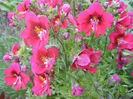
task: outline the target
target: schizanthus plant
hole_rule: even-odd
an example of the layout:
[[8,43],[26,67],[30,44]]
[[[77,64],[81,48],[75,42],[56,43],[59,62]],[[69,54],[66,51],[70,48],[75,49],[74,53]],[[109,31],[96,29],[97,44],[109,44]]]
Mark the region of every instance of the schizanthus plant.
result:
[[[11,61],[12,62],[10,66],[4,70],[4,73],[8,75],[4,77],[4,79],[7,85],[12,85],[12,89],[19,90],[22,85],[22,89],[28,88],[28,85],[25,87],[29,80],[33,88],[31,88],[34,95],[42,95],[46,93],[52,95],[51,87],[54,77],[55,72],[54,67],[57,67],[56,60],[59,59],[64,61],[63,69],[65,72],[72,71],[70,75],[72,76],[71,81],[72,88],[71,95],[75,95],[78,96],[82,95],[82,91],[86,90],[86,88],[81,87],[80,83],[73,76],[75,71],[81,71],[86,73],[87,71],[91,75],[99,71],[100,71],[99,64],[102,63],[101,60],[104,60],[106,55],[105,55],[107,50],[109,51],[117,48],[116,59],[117,64],[116,68],[121,69],[126,64],[132,62],[126,58],[133,58],[131,55],[127,55],[123,56],[122,52],[127,51],[132,52],[133,48],[133,34],[126,30],[133,28],[133,11],[126,11],[127,6],[122,1],[118,0],[108,0],[105,5],[99,0],[89,0],[91,1],[88,8],[84,9],[76,8],[72,7],[69,2],[65,4],[63,0],[23,0],[23,2],[18,4],[16,8],[16,12],[8,12],[9,25],[13,27],[19,25],[15,20],[25,20],[25,28],[21,31],[20,36],[22,40],[20,44],[15,43],[12,48],[11,52],[7,52],[3,58],[7,62]],[[105,48],[103,49],[96,48],[90,47],[89,43],[95,39],[100,37],[105,35],[106,39]],[[67,55],[66,49],[70,49],[65,45],[65,40],[68,40],[74,42],[76,46],[80,46],[81,49],[77,51],[69,50],[70,54]],[[110,82],[119,82],[121,81],[118,75],[114,73],[108,80],[107,84],[110,84]],[[59,42],[61,47],[57,46],[51,46],[50,43],[52,39]],[[88,39],[87,43],[82,41],[87,38]],[[80,6],[80,4],[73,2],[78,6]],[[77,75],[82,73],[80,72],[76,72]],[[70,56],[73,61],[68,59]],[[98,86],[97,82],[94,87]],[[110,43],[107,45],[108,39]],[[110,12],[115,10],[115,13]],[[131,74],[133,77],[133,70]],[[73,34],[70,31],[72,30]]]

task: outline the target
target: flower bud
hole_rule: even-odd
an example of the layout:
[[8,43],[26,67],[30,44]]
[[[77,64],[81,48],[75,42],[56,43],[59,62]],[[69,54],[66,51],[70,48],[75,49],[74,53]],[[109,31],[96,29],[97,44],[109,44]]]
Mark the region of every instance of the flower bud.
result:
[[74,95],[79,96],[81,95],[83,90],[85,89],[79,85],[75,84],[73,88],[72,86],[71,96],[72,95],[76,94]]
[[113,80],[117,82],[121,81],[120,80],[119,76],[115,74],[113,74],[112,77]]
[[21,70],[25,72],[26,70],[26,65],[24,63],[21,68]]
[[83,38],[83,36],[75,34],[75,39],[78,41],[76,42],[80,42]]
[[5,60],[7,62],[11,61],[10,53],[6,53],[3,58],[3,60]]
[[70,13],[71,9],[69,4],[64,4],[61,8],[61,13],[65,15],[63,16],[66,16]]
[[64,37],[67,39],[71,36],[70,35],[69,33],[65,33]]
[[83,43],[82,45],[82,49],[88,49],[88,47],[87,43]]

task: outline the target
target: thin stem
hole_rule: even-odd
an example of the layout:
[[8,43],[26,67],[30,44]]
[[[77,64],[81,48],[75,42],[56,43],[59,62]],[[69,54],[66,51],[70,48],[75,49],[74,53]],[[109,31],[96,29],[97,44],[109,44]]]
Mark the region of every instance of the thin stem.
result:
[[63,42],[59,39],[57,35],[55,35],[55,36],[61,45],[63,50],[63,52],[65,56],[65,64],[67,68],[67,55],[65,53],[65,48]]
[[92,75],[89,73],[89,76],[94,88],[98,95],[99,96],[101,96],[97,89],[94,85],[94,83]]
[[75,0],[72,0],[73,10],[74,17],[76,15],[75,12]]
[[[63,53],[65,57],[65,70],[67,69],[67,56],[65,52],[65,48],[63,42],[60,40],[60,38],[58,37],[58,33],[54,31],[53,25],[51,28],[52,28],[52,32],[54,33],[53,36],[57,39],[61,46],[62,46],[62,49],[63,49]],[[54,32],[55,32],[55,33]]]
[[106,38],[104,47],[104,51],[103,56],[105,55],[107,45],[108,35],[106,35]]

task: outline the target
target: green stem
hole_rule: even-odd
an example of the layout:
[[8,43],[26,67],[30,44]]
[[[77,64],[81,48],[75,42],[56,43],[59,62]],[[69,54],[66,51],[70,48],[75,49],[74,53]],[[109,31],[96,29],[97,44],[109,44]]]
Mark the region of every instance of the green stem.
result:
[[75,12],[75,0],[72,1],[73,7],[73,11],[74,17],[76,15]]
[[127,92],[122,95],[124,96],[128,93],[133,92],[133,89],[132,89]]
[[65,58],[65,65],[67,68],[67,56],[65,52],[65,48],[63,42],[59,39],[57,35],[54,37],[56,37],[62,47]]
[[106,35],[106,38],[104,47],[104,51],[103,56],[105,55],[107,45],[108,35]]
[[[53,25],[51,28],[52,28],[53,35],[58,41],[62,47],[63,53],[65,57],[65,71],[67,68],[67,56],[65,52],[65,47],[63,43],[58,36],[58,33],[54,31]],[[55,32],[55,33],[54,34],[54,32]]]
[[94,88],[97,93],[99,97],[101,96],[97,89],[94,85],[94,83],[92,75],[89,73],[89,76]]
[[66,72],[67,75],[73,79],[74,79],[74,82],[75,80],[78,84],[80,82],[75,78],[76,77],[70,74],[71,73]]

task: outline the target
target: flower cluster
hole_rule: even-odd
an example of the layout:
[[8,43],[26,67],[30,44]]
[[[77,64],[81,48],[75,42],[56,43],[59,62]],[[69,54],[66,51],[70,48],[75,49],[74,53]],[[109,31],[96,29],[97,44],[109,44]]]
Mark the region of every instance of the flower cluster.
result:
[[[123,4],[125,3],[119,0],[115,0],[112,2],[115,2],[119,4],[119,7],[114,8],[119,12],[119,18],[114,22],[115,32],[111,32],[109,35],[110,40],[111,42],[107,47],[108,50],[111,50],[116,48],[117,46],[118,50],[117,56],[116,60],[118,64],[117,63],[117,68],[120,68],[120,70],[123,66],[125,64],[129,62],[131,62],[125,58],[127,57],[131,57],[129,58],[133,57],[129,55],[125,56],[122,56],[122,51],[125,50],[129,50],[129,51],[133,50],[133,34],[129,32],[126,33],[126,30],[132,28],[133,28],[132,20],[132,16],[133,12],[131,11],[127,12],[126,13],[125,8],[127,8],[127,5]],[[109,0],[109,4],[112,6],[113,5],[111,0],[110,2]]]
[[[131,61],[125,58],[133,58],[129,55],[123,56],[122,54],[123,50],[133,51],[133,34],[125,31],[128,29],[133,28],[133,12],[131,11],[127,12],[124,10],[128,7],[122,1],[118,0],[109,0],[106,6],[99,3],[99,0],[93,1],[95,0],[91,0],[91,4],[87,10],[79,10],[77,17],[71,13],[71,6],[67,3],[63,4],[63,0],[23,0],[23,2],[18,4],[17,7],[16,12],[9,12],[8,15],[10,26],[16,26],[17,24],[15,20],[25,19],[25,27],[20,34],[20,38],[24,40],[18,45],[17,43],[14,44],[10,53],[5,53],[3,59],[7,62],[12,61],[12,63],[9,67],[4,70],[4,73],[8,75],[4,77],[4,79],[7,85],[12,85],[12,89],[18,90],[22,87],[24,89],[29,80],[33,84],[32,88],[32,92],[36,95],[42,95],[46,93],[50,95],[52,94],[50,87],[52,81],[54,69],[54,65],[56,65],[56,59],[59,58],[59,49],[55,46],[51,46],[49,40],[53,40],[57,39],[62,47],[63,54],[61,54],[65,62],[64,62],[66,66],[64,71],[68,73],[67,68],[75,69],[75,72],[78,69],[87,73],[88,72],[93,74],[97,72],[97,67],[102,59],[104,59],[102,56],[102,51],[98,49],[88,46],[93,38],[99,38],[109,31],[106,30],[111,30],[111,32],[107,38],[109,37],[110,43],[106,46],[108,50],[112,50],[113,49],[118,48],[118,51],[116,60],[117,64],[117,68],[122,68],[126,64]],[[72,40],[78,47],[84,38],[91,38],[88,43],[82,43],[81,49],[77,55],[72,54],[76,52],[73,51],[69,54],[73,55],[73,61],[72,61],[71,65],[69,64],[68,55],[66,55],[67,51],[66,52],[67,47],[64,43],[64,40]],[[71,95],[80,96],[85,88],[82,87],[77,83],[73,85]],[[117,12],[117,19],[112,17],[116,16],[104,10],[108,7],[110,7]],[[111,79],[119,83],[120,79],[118,75],[114,74]],[[68,32],[74,29],[74,35]],[[85,37],[83,32],[87,33]],[[112,31],[113,27],[115,30],[114,32]],[[26,72],[30,72],[31,70],[31,74]],[[133,76],[133,70],[131,74]],[[75,8],[72,9],[75,11]],[[104,53],[105,55],[105,48]]]

